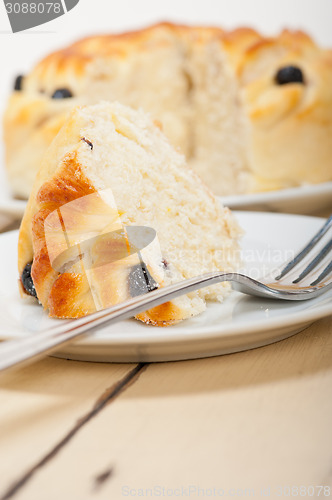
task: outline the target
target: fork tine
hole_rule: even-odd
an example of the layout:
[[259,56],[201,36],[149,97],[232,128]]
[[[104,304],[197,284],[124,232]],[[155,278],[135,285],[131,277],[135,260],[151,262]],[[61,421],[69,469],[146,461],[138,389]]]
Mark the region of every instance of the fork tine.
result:
[[332,247],[332,238],[323,248],[319,253],[308,265],[302,272],[298,278],[293,281],[294,284],[298,283],[308,275],[312,270],[316,268],[319,263],[323,260],[330,251]]
[[319,284],[322,280],[332,272],[332,260],[318,277],[315,281],[310,284],[311,286],[315,286]]
[[325,235],[332,225],[332,214],[327,220],[322,227],[318,232],[312,239],[286,266],[282,271],[275,279],[279,280],[287,274],[304,258],[321,239]]

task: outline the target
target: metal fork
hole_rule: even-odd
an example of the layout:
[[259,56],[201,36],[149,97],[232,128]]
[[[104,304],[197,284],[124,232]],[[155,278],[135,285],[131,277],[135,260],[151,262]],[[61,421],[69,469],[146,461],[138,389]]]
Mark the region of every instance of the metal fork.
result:
[[[101,310],[79,319],[71,320],[49,329],[18,340],[5,342],[0,345],[0,371],[38,358],[42,355],[54,351],[57,347],[94,331],[102,325],[115,323],[134,316],[139,313],[190,292],[225,281],[230,281],[235,290],[251,295],[267,298],[287,300],[305,300],[314,298],[332,288],[332,261],[329,256],[332,248],[332,238],[318,251],[316,250],[317,244],[331,233],[332,223],[332,215],[321,229],[295,257],[288,263],[277,277],[264,278],[261,282],[242,274],[234,273],[212,272],[171,285],[134,298],[107,309]],[[310,280],[308,285],[299,283]]]

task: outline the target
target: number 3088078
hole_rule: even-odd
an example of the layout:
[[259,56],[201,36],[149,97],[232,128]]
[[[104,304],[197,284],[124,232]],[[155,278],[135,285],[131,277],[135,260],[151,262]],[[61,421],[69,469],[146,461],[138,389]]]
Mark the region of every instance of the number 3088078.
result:
[[61,4],[52,2],[38,3],[25,3],[27,2],[21,3],[16,2],[14,3],[9,3],[8,1],[5,5],[8,15],[13,13],[18,14],[20,13],[25,14],[34,14],[38,13],[40,14],[53,12],[57,14],[61,13]]

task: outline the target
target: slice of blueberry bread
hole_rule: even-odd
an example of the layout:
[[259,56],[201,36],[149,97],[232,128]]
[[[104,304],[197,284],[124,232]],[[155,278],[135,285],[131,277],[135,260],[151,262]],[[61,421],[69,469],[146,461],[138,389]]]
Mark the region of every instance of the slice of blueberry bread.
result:
[[[35,296],[52,317],[78,317],[142,293],[206,272],[216,270],[233,271],[237,265],[239,228],[231,212],[222,206],[198,177],[186,164],[184,157],[174,150],[162,132],[143,111],[138,111],[117,103],[102,102],[98,104],[74,109],[46,153],[35,181],[21,226],[19,238],[19,259],[20,287],[23,296]],[[139,320],[156,325],[168,325],[206,310],[206,300],[222,300],[229,291],[229,285],[225,283],[201,290],[154,308],[138,316]],[[146,232],[143,244],[128,234],[137,226]],[[150,239],[151,230],[156,235]]]

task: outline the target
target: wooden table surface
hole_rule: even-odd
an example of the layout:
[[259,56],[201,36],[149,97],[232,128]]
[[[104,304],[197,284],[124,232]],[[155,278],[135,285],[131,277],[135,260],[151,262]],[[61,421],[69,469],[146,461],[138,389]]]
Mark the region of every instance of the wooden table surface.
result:
[[314,323],[302,332],[284,341],[249,351],[207,359],[157,364],[106,364],[69,361],[50,357],[24,368],[2,374],[0,380],[0,500],[12,498],[19,500],[66,500],[144,498],[279,498],[287,497],[332,498],[332,317]]

